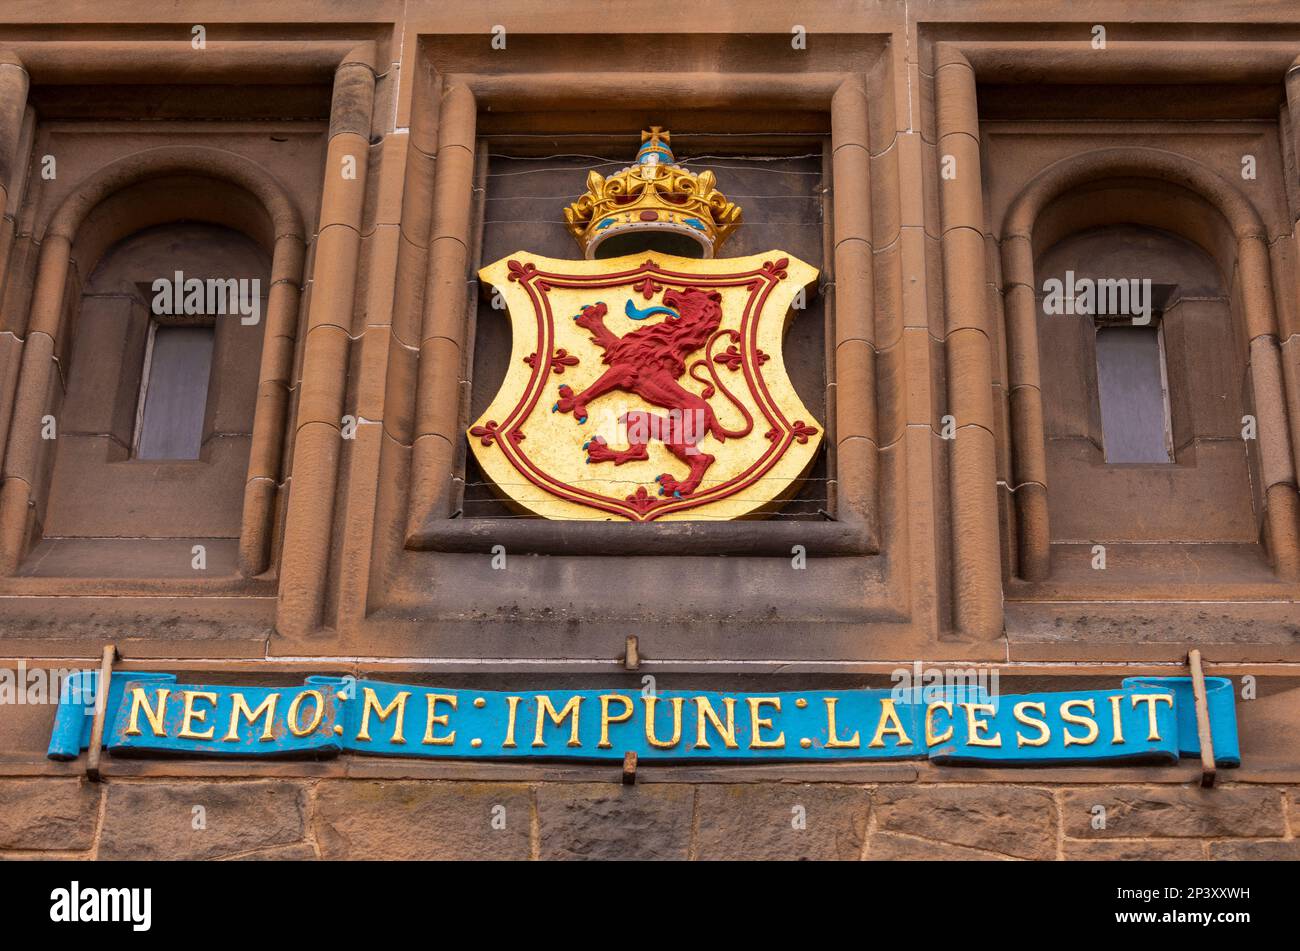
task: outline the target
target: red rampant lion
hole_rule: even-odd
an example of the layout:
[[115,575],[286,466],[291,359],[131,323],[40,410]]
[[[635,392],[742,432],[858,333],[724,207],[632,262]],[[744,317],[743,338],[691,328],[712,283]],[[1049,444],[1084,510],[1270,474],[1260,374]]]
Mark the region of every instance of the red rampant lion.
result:
[[[721,383],[712,364],[711,351],[715,338],[726,335],[738,341],[736,330],[719,330],[722,316],[721,294],[689,287],[681,291],[669,290],[663,296],[663,305],[639,310],[628,300],[625,310],[629,318],[639,321],[657,313],[667,315],[663,322],[639,328],[620,337],[609,331],[603,321],[608,309],[603,302],[584,306],[574,323],[588,331],[604,352],[603,363],[609,367],[593,384],[577,395],[568,385],[561,385],[554,411],[574,414],[579,424],[586,422],[588,404],[607,393],[617,391],[632,393],[646,402],[669,411],[666,417],[640,411],[628,412],[619,420],[627,429],[629,446],[622,450],[611,449],[600,435],[585,442],[589,463],[641,461],[648,459],[648,440],[658,437],[675,456],[690,467],[687,477],[680,481],[667,472],[657,477],[660,495],[690,496],[716,458],[696,446],[708,434],[720,441],[747,436],[753,425],[751,414]],[[729,430],[719,422],[708,400],[714,393],[719,388],[745,417],[743,429]],[[679,381],[687,372],[687,358],[704,347],[706,356],[690,364],[690,377],[705,385],[701,395],[684,388]],[[695,375],[702,368],[708,368],[712,382]]]

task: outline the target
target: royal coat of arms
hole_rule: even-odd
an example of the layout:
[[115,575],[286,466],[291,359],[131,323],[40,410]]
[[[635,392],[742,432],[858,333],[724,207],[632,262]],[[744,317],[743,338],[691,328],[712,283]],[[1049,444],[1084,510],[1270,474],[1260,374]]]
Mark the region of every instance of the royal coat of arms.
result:
[[819,451],[823,427],[804,406],[786,374],[781,345],[796,297],[816,278],[818,270],[780,250],[742,258],[712,259],[713,250],[740,224],[740,210],[716,190],[711,172],[696,174],[675,164],[665,132],[645,132],[636,164],[608,179],[590,172],[587,193],[565,211],[568,225],[588,256],[584,261],[559,260],[518,252],[483,269],[479,276],[502,295],[512,322],[513,340],[509,368],[498,394],[467,434],[481,468],[514,507],[550,519],[625,520],[724,520],[763,515],[793,493]]

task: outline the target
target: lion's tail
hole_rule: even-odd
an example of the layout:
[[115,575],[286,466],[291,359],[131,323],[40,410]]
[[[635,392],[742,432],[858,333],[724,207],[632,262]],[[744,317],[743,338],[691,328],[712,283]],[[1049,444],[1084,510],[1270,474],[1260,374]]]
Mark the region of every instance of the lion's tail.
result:
[[[701,395],[707,402],[719,389],[727,399],[745,418],[744,428],[735,431],[725,428],[715,414],[714,419],[723,438],[741,438],[748,435],[753,429],[753,418],[744,404],[727,388],[718,375],[712,353],[714,342],[724,334],[739,337],[734,330],[719,330],[712,335],[706,345],[704,358],[693,362],[689,369],[690,377],[705,387]],[[696,374],[700,368],[706,368],[712,380],[702,378]]]

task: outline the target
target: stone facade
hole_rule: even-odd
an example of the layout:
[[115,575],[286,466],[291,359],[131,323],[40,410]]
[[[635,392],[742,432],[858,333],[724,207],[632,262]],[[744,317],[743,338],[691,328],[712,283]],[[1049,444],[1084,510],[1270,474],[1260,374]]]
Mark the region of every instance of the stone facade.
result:
[[[939,859],[946,860],[1298,859],[1296,829],[1284,816],[1300,799],[1296,788],[1228,784],[1209,793],[1182,785],[1070,786],[1017,777],[1015,784],[722,782],[653,782],[626,787],[616,782],[282,779],[216,781],[172,778],[89,783],[82,779],[4,780],[0,786],[8,804],[0,834],[5,856],[136,859],[311,859],[516,860],[520,859],[779,860]],[[1092,828],[1097,805],[1107,808],[1106,829]]]
[[[44,755],[54,714],[49,702],[0,705],[0,858],[1300,859],[1300,293],[1295,222],[1300,216],[1300,15],[1287,2],[1134,4],[927,0],[768,2],[639,5],[629,18],[600,3],[283,0],[275,5],[185,0],[142,17],[138,2],[92,3],[10,3],[0,41],[0,666],[26,672],[95,666],[113,643],[119,670],[170,670],[187,682],[290,684],[312,672],[486,689],[616,686],[768,691],[885,685],[914,661],[998,674],[1002,693],[1108,686],[1129,675],[1181,675],[1192,648],[1237,691],[1243,765],[1203,790],[1199,765],[994,769],[907,764],[644,766],[631,787],[610,766],[339,760],[268,762],[103,758],[100,781]],[[576,258],[560,214],[591,168],[626,160],[649,125],[670,125],[679,156],[709,166],[747,214],[727,254],[787,248],[823,271],[809,305],[793,319],[786,349],[793,385],[826,427],[825,449],[799,492],[771,519],[694,527],[559,524],[511,517],[466,452],[465,427],[489,401],[510,357],[509,340],[477,268],[515,250]],[[260,324],[217,326],[199,459],[142,463],[134,454],[150,340],[149,280],[176,272],[260,281]],[[1157,286],[1170,461],[1165,467],[1108,465],[1099,403],[1096,322],[1044,314],[1044,279],[1145,275]],[[625,666],[628,635],[638,637],[640,667]]]

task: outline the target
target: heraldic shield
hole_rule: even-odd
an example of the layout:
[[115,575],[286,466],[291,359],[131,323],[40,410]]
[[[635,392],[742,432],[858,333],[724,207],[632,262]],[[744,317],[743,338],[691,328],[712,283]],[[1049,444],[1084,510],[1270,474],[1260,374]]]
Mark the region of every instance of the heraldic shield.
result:
[[726,520],[764,515],[793,493],[816,457],[824,429],[803,404],[786,373],[782,345],[795,297],[817,277],[818,270],[780,250],[741,258],[702,260],[644,251],[630,256],[581,261],[551,259],[521,252],[483,268],[479,276],[505,300],[514,337],[509,367],[499,392],[467,434],[477,460],[498,491],[517,509],[549,519],[622,520]]

